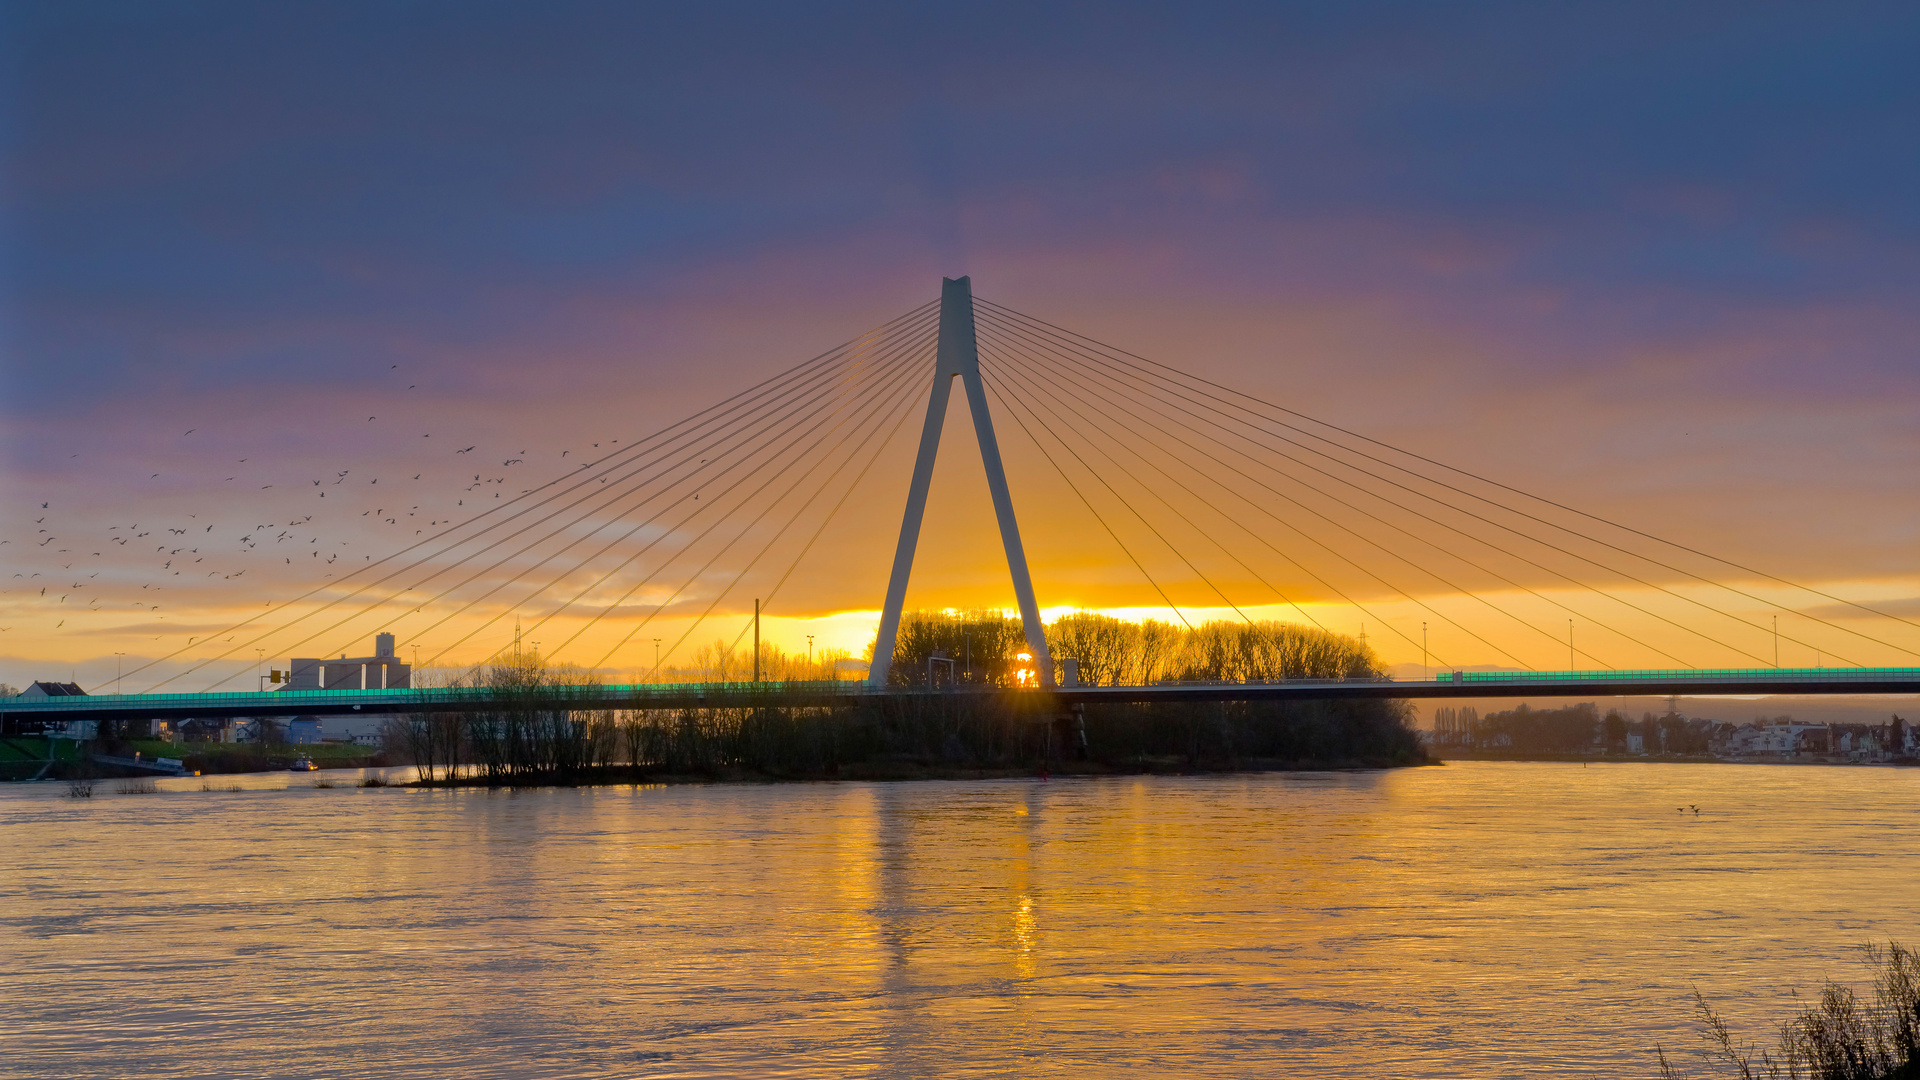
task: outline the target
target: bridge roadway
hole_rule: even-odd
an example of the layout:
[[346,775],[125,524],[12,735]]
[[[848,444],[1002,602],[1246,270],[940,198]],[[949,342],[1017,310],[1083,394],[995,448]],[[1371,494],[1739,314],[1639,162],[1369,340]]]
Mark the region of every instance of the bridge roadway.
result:
[[1059,704],[1367,698],[1607,697],[1623,695],[1920,694],[1920,668],[1837,669],[1764,669],[1520,672],[1445,672],[1425,680],[1295,680],[1264,682],[1186,682],[1133,686],[1073,686],[1053,690],[877,688],[856,681],[619,685],[573,689],[559,695],[504,695],[484,687],[401,690],[358,690],[106,695],[0,699],[0,722],[10,729],[17,721],[374,715],[420,712],[478,712],[517,709],[650,709],[843,706],[966,695],[1025,697],[1048,692]]

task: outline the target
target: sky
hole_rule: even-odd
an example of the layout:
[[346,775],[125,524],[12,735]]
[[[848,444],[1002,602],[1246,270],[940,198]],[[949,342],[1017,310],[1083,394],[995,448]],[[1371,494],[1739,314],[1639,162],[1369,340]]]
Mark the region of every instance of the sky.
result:
[[[363,653],[385,616],[245,650],[226,628],[404,547],[407,522],[465,520],[468,495],[514,497],[935,299],[943,276],[970,275],[977,295],[1260,398],[1843,598],[1920,619],[1920,67],[1920,11],[1897,4],[1269,4],[681,5],[9,3],[0,22],[0,680],[74,676],[95,687],[129,667],[170,676],[219,639],[230,690],[300,649]],[[1234,614],[1169,556],[1145,554],[1146,574],[1089,517],[1027,442],[1001,431],[1042,608],[1195,619]],[[768,611],[773,642],[861,650],[880,601],[911,460],[912,416]],[[1346,601],[1278,564],[1258,571],[1301,603],[1290,608],[1241,575],[1225,593],[1259,616],[1314,615],[1411,666],[1417,621],[1451,666],[1565,666],[1566,647],[1537,629],[1469,634],[1477,599],[1428,580],[1393,596],[1366,580],[1338,582]],[[1013,605],[967,422],[953,412],[908,603],[924,607]],[[1788,663],[1913,663],[1920,625],[1882,620],[1860,634],[1793,629],[1811,594],[1763,595],[1788,607]],[[698,644],[737,636],[759,581],[693,589],[712,626],[675,607],[608,662],[644,666],[660,625]],[[1730,652],[1648,623],[1649,645],[1571,661],[1660,667],[1659,646],[1692,664],[1749,663],[1767,606],[1750,606]],[[491,621],[460,646],[402,629],[449,663],[481,658],[544,608],[507,592],[476,602]],[[1657,607],[1690,587],[1652,572],[1619,588]],[[651,584],[602,622],[635,629]],[[1510,598],[1563,585],[1515,571]]]

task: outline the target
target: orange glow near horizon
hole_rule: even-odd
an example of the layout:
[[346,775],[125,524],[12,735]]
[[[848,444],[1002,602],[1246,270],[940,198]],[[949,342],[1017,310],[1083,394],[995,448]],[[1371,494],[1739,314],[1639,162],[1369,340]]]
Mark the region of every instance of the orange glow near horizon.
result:
[[[742,646],[755,596],[767,602],[761,638],[792,655],[814,648],[863,660],[871,647],[917,427],[916,373],[908,372],[891,441],[879,441],[859,493],[828,514],[794,517],[792,533],[818,542],[754,556],[776,525],[704,541],[699,518],[650,525],[596,564],[582,526],[526,556],[486,557],[478,574],[452,556],[397,577],[379,566],[429,533],[512,504],[517,485],[567,483],[575,456],[616,454],[621,438],[551,437],[546,450],[448,446],[423,430],[412,444],[380,443],[378,460],[316,469],[306,451],[277,458],[256,448],[273,436],[266,417],[240,417],[220,453],[247,460],[206,473],[196,428],[163,461],[155,486],[136,497],[37,510],[48,547],[36,555],[24,543],[3,549],[16,574],[0,595],[0,674],[13,683],[68,674],[96,687],[126,668],[126,687],[244,687],[262,662],[363,651],[376,632],[391,631],[424,667],[463,668],[507,648],[517,626],[550,657],[626,677]],[[1607,597],[1525,568],[1497,581],[1449,563],[1445,578],[1353,539],[1369,519],[1302,493],[1233,504],[1238,518],[1171,483],[1131,494],[1069,479],[1040,453],[1031,421],[1002,400],[994,413],[1044,618],[1087,609],[1134,621],[1277,620],[1362,638],[1388,666],[1566,669],[1803,666],[1902,666],[1920,662],[1920,633],[1764,580],[1728,581],[1738,592],[1670,576],[1607,584]],[[1014,608],[1004,555],[963,395],[953,397],[906,601],[909,610]],[[1824,593],[1900,608],[1920,594],[1920,577],[1888,571],[1811,576]],[[690,590],[675,584],[703,565],[713,568]],[[242,505],[232,495],[242,478],[253,487]],[[846,391],[844,408],[862,407],[867,397]]]

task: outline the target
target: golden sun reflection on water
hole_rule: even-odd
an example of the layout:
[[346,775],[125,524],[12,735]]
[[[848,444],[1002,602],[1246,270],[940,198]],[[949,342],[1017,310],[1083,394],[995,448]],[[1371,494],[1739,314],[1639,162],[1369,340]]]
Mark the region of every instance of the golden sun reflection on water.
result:
[[1920,836],[1920,770],[1734,766],[1465,764],[1398,772],[1034,781],[478,791],[322,790],[266,776],[211,793],[174,781],[160,794],[63,799],[50,784],[1,788],[0,986],[11,1075],[647,1076],[1262,1075],[1346,1076],[1650,1075],[1651,1046],[1694,1047],[1686,996],[1695,984],[1757,1039],[1827,974],[1849,974],[1855,943],[1920,933],[1910,862]]

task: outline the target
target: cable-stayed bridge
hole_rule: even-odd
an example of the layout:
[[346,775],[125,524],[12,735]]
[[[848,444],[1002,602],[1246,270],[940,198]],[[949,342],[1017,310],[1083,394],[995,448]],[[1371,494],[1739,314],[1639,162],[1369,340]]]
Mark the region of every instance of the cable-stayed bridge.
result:
[[[1527,492],[1127,352],[978,297],[961,277],[931,302],[690,417],[489,508],[125,674],[160,679],[143,693],[0,703],[8,716],[198,716],[488,709],[498,702],[483,686],[232,693],[262,654],[330,656],[383,630],[401,636],[421,669],[469,666],[505,632],[557,642],[541,658],[574,663],[595,683],[553,699],[583,709],[845,704],[938,692],[1046,693],[1063,702],[1273,698],[1920,692],[1920,622]],[[921,655],[896,671],[903,617],[954,386],[965,401],[1019,615],[1019,678],[985,682],[940,681]],[[874,560],[821,572],[845,547],[850,510],[900,496],[873,479],[903,457],[913,417],[922,419],[866,678],[822,678],[818,664],[762,671],[757,612],[774,611],[808,578],[883,582]],[[1028,513],[1072,514],[1072,543],[1126,569],[1183,655],[1145,643],[1123,662],[1070,635],[1049,637],[1016,502]],[[1390,679],[1361,642],[1333,662],[1279,642],[1277,622],[1352,643],[1335,625],[1362,625],[1437,676]],[[1249,629],[1222,655],[1207,614]],[[1001,438],[1015,438],[1030,467],[1012,484]],[[725,661],[752,632],[752,676]],[[724,626],[718,649],[695,661],[690,644]],[[1819,663],[1782,667],[1781,648]]]

